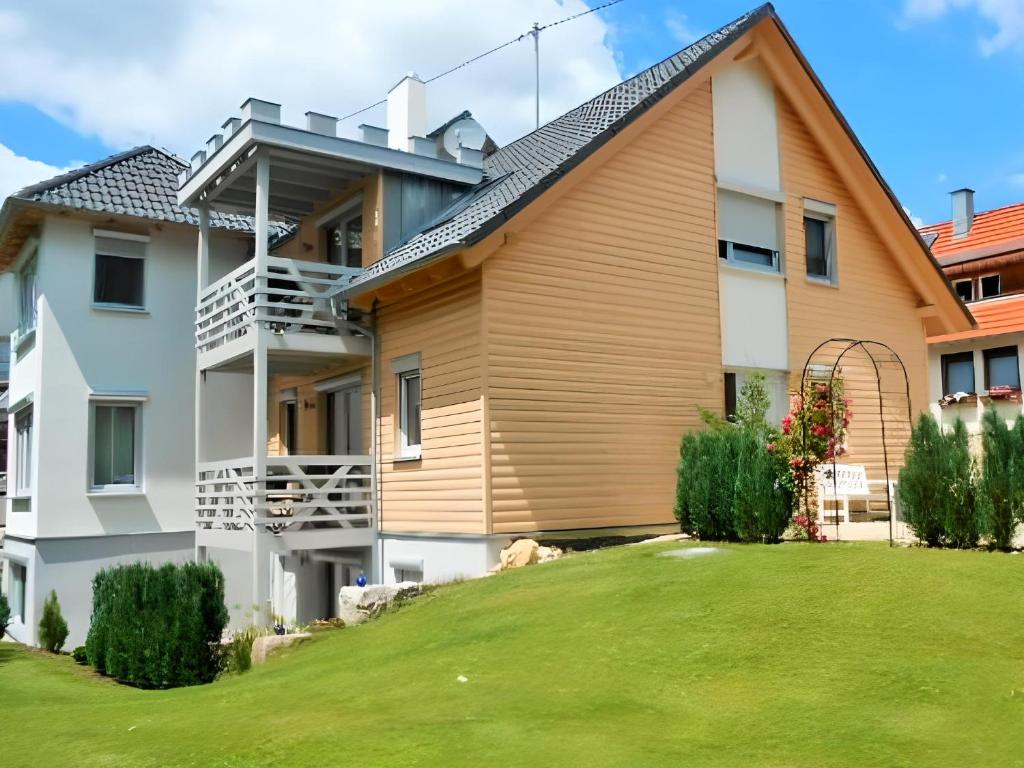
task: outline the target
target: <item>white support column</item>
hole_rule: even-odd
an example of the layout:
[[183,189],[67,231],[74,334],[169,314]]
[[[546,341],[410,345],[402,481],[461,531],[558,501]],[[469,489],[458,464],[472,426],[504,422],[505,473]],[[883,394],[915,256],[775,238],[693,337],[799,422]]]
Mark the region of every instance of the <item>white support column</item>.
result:
[[[205,409],[204,374],[200,369],[197,355],[196,359],[194,417],[194,450],[193,483],[198,479],[198,466],[204,460],[206,451],[204,443],[203,429]],[[197,307],[205,289],[209,284],[209,253],[210,239],[208,206],[204,205],[199,208],[199,227],[197,251]],[[195,559],[199,563],[205,560],[205,547],[200,547],[198,540],[198,525],[193,521],[196,536]],[[195,321],[193,317],[193,329]]]
[[[266,487],[267,445],[267,407],[268,389],[267,330],[257,323],[255,329],[255,341],[253,355],[253,396],[254,412],[253,447],[255,506],[257,516],[265,515],[266,498],[259,493]],[[256,163],[255,238],[256,299],[259,302],[266,291],[268,262],[269,196],[270,173],[269,156],[261,151]],[[271,619],[270,602],[270,548],[267,538],[270,534],[261,531],[259,525],[253,525],[252,565],[254,620],[256,625],[269,623]]]

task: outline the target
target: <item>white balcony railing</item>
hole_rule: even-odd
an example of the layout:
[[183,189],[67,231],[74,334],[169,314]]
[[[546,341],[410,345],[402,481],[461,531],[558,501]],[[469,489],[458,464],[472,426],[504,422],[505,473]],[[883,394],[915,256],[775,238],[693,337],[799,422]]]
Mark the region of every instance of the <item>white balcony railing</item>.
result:
[[196,504],[197,526],[200,530],[251,531],[255,525],[262,531],[284,536],[293,533],[325,530],[344,531],[375,529],[375,513],[372,495],[371,460],[369,456],[268,456],[266,476],[257,478],[252,458],[200,463],[198,467]]
[[269,256],[267,272],[257,272],[254,260],[250,260],[210,285],[202,294],[197,308],[196,323],[197,348],[201,352],[207,352],[246,335],[259,322],[278,332],[336,334],[337,330],[330,302],[362,270],[324,263]]

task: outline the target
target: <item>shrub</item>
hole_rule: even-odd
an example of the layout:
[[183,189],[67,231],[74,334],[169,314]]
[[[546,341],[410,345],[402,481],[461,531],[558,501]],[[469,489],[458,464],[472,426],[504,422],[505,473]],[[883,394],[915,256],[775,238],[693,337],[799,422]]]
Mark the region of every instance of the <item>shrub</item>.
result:
[[254,641],[259,637],[268,634],[268,629],[251,626],[243,630],[236,632],[228,643],[221,645],[221,668],[223,672],[239,674],[249,670],[252,665],[252,649]]
[[732,511],[740,431],[730,425],[725,428],[687,434],[683,437],[677,483],[677,515],[684,529],[702,539],[717,540],[731,540],[736,538]]
[[779,480],[786,472],[785,459],[780,463],[778,455],[773,452],[774,444],[766,441],[756,432],[745,431],[742,436],[738,453],[737,472],[733,506],[735,531],[741,540],[751,542],[762,541],[777,542],[790,524],[792,497]]
[[9,625],[10,625],[11,613],[8,601],[5,595],[0,592],[0,641],[3,638]]
[[67,624],[62,615],[60,607],[55,591],[53,589],[44,601],[42,615],[39,625],[39,637],[41,646],[52,653],[60,653],[69,632]]
[[204,683],[213,680],[219,668],[218,644],[229,617],[224,602],[224,576],[213,563],[167,564],[159,568],[138,563],[110,568],[99,572],[93,580],[93,614],[86,646],[89,662],[100,672],[126,683],[147,688],[159,688]]
[[949,492],[943,502],[942,514],[944,542],[951,547],[969,548],[977,545],[980,530],[977,497],[977,483],[975,467],[970,451],[968,432],[962,420],[957,419],[951,432],[944,433],[943,438]]
[[898,491],[905,519],[917,537],[933,547],[941,544],[945,533],[946,517],[944,512],[949,490],[946,444],[935,418],[924,412],[912,432],[905,456],[904,466],[899,475]]
[[983,532],[990,538],[994,546],[1001,549],[1010,549],[1017,520],[1020,516],[1022,486],[1024,478],[1020,477],[1020,466],[1019,451],[1024,450],[1024,446],[1017,447],[1015,436],[1020,433],[1010,431],[1004,419],[993,406],[985,410],[982,421],[982,434],[983,456],[981,489],[986,498],[984,508],[986,513],[982,523]]
[[88,660],[85,646],[78,646],[73,649],[71,655],[74,661],[79,664],[87,664]]

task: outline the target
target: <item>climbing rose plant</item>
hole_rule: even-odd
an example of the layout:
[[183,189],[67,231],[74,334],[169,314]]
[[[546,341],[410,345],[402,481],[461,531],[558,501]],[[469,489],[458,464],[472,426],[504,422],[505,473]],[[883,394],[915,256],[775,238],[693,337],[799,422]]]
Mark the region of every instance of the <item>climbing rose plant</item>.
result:
[[[809,382],[802,393],[792,396],[790,412],[783,418],[781,425],[782,434],[777,442],[768,444],[769,450],[784,455],[788,461],[789,473],[783,480],[796,498],[798,511],[813,486],[813,475],[818,466],[835,461],[844,455],[846,432],[852,417],[849,398],[844,397],[842,380],[835,380],[830,384]],[[795,533],[802,538],[824,541],[813,512],[805,510],[794,517],[793,526]],[[810,510],[810,504],[803,504]]]

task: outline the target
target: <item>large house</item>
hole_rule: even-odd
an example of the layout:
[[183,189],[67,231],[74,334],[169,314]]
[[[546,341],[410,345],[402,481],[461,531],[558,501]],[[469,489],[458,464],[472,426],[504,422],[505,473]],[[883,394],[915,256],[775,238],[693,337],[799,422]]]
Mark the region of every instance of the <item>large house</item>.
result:
[[1011,423],[1022,411],[1020,362],[1024,340],[1024,202],[975,214],[973,190],[961,189],[952,193],[952,216],[951,220],[921,228],[922,233],[959,296],[966,302],[978,325],[972,329],[929,336],[931,408],[940,422],[948,426],[960,417],[974,436],[980,432],[981,417],[986,407],[995,406]]
[[[371,581],[440,580],[485,573],[504,544],[518,536],[560,537],[669,529],[680,436],[700,425],[698,407],[728,413],[745,375],[763,370],[772,386],[774,416],[781,416],[805,369],[820,344],[836,337],[880,341],[906,369],[902,406],[886,405],[876,383],[858,388],[872,362],[849,356],[837,370],[855,402],[848,461],[863,464],[875,481],[898,468],[904,448],[897,440],[882,452],[886,420],[905,424],[929,402],[927,337],[969,331],[972,318],[771,6],[766,4],[509,145],[495,149],[471,117],[429,130],[424,82],[410,75],[389,92],[386,127],[362,126],[362,141],[337,137],[334,117],[309,112],[303,129],[282,124],[278,105],[250,98],[194,158],[181,180],[178,204],[198,210],[196,553],[224,566],[233,602],[302,619],[330,613],[337,587],[364,573]],[[253,257],[228,271],[209,222],[216,211],[254,216]],[[266,245],[269,220],[296,221],[297,235],[275,251]]]
[[[92,576],[104,565],[133,561],[183,561],[194,557],[194,338],[190,330],[194,315],[196,214],[176,205],[177,175],[186,164],[161,150],[144,146],[25,189],[8,198],[0,212],[0,379],[6,381],[8,335],[11,354],[9,390],[0,397],[9,449],[1,470],[7,475],[6,529],[3,541],[3,589],[14,612],[10,635],[25,643],[36,643],[39,614],[46,594],[55,589],[70,627],[68,648],[83,642],[90,621]],[[241,217],[216,215],[210,222],[217,267],[227,270],[251,257],[253,224]]]

